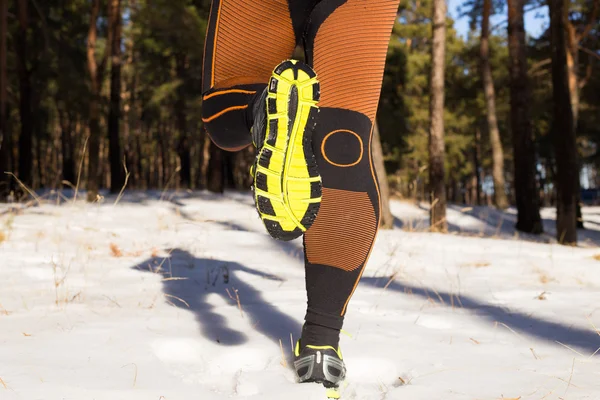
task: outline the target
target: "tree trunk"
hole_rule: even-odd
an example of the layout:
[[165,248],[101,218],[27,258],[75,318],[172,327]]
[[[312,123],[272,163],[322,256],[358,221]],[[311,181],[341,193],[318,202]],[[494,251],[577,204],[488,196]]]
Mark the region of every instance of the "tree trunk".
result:
[[[577,131],[579,110],[580,107],[579,94],[580,87],[578,74],[579,66],[579,46],[580,40],[575,28],[568,18],[568,5],[566,5],[563,10],[565,20],[566,35],[565,39],[566,49],[566,57],[568,81],[572,114],[573,124],[575,135]],[[578,189],[576,201],[576,227],[579,229],[585,229],[580,203],[580,194]],[[582,171],[578,164],[577,172]]]
[[481,71],[487,110],[487,123],[492,151],[493,157],[493,170],[492,174],[494,183],[494,197],[495,205],[500,209],[505,209],[509,206],[505,190],[504,167],[504,154],[497,121],[495,99],[495,92],[489,56],[489,21],[491,12],[492,0],[484,0],[481,28],[480,53],[481,59]]
[[138,110],[137,88],[138,74],[135,62],[135,52],[132,57],[133,58],[132,67],[133,71],[130,101],[130,114],[129,123],[133,125],[129,129],[133,132],[132,139],[134,148],[135,158],[132,163],[135,167],[136,172],[135,177],[137,188],[143,187],[144,178],[142,162],[143,155],[141,143],[143,132],[143,125],[140,119],[141,114]]
[[[585,86],[591,75],[592,64],[588,64],[588,68],[591,73],[585,78],[580,80],[578,75],[579,69],[579,56],[580,44],[590,33],[597,22],[597,18],[600,11],[600,0],[593,0],[593,4],[592,9],[586,24],[579,33],[569,18],[569,3],[563,7],[565,31],[566,31],[566,54],[568,79],[573,118],[573,122],[575,134],[577,134],[578,119],[580,106],[580,90]],[[577,191],[577,229],[585,229],[584,225],[581,208],[580,190]],[[581,172],[581,165],[578,165],[578,171]]]
[[61,129],[61,139],[62,161],[62,179],[68,182],[72,185],[76,184],[75,166],[74,157],[74,149],[72,135],[72,120],[68,113],[66,113],[57,103],[59,122]]
[[112,193],[116,193],[120,191],[124,184],[123,165],[122,165],[119,127],[121,115],[121,44],[121,0],[111,0],[112,4],[111,28],[112,32],[111,55],[111,82],[110,107],[108,123],[110,174],[111,178],[110,183],[110,189]]
[[91,85],[91,95],[89,107],[89,129],[88,158],[88,170],[87,199],[90,203],[97,198],[99,187],[99,150],[100,142],[99,109],[99,93],[100,89],[99,85],[98,70],[97,62],[95,56],[95,50],[97,35],[97,19],[99,12],[100,4],[100,0],[93,0],[87,47],[87,59]]
[[475,179],[476,189],[475,196],[472,201],[476,201],[476,205],[482,205],[481,192],[481,171],[480,173],[481,165],[481,133],[478,127],[475,131],[475,146],[474,155],[475,161],[474,159],[475,169]]
[[433,36],[430,93],[430,118],[429,141],[429,167],[431,206],[430,214],[432,231],[447,231],[446,209],[445,173],[444,164],[445,154],[444,131],[444,83],[445,61],[446,11],[446,0],[433,0]]
[[197,169],[196,182],[196,187],[200,189],[204,189],[205,184],[206,180],[205,168],[206,152],[206,135],[204,126],[201,124],[199,132],[198,147]]
[[33,124],[31,100],[31,72],[27,65],[28,46],[27,39],[27,32],[29,27],[28,8],[28,0],[18,0],[18,13],[19,27],[16,44],[16,48],[19,80],[20,86],[20,110],[21,132],[19,139],[19,147],[18,170],[19,179],[26,185],[32,185],[33,157]]
[[224,173],[224,162],[223,151],[211,142],[210,145],[210,156],[208,165],[207,176],[207,189],[214,193],[223,193],[224,191],[225,176]]
[[392,229],[394,225],[394,218],[390,209],[390,194],[388,181],[384,161],[379,130],[377,121],[375,121],[373,129],[372,152],[373,162],[378,180],[381,206],[381,228],[386,229]]
[[[579,110],[579,81],[578,77],[579,61],[579,42],[577,38],[577,34],[573,25],[566,20],[563,28],[567,29],[566,42],[566,60],[568,80],[568,86],[570,95],[573,120],[575,131],[577,127]],[[563,7],[563,12],[568,20],[568,6]]]
[[10,193],[10,176],[4,172],[11,171],[10,158],[10,145],[9,134],[7,131],[6,110],[7,98],[7,16],[8,0],[0,0],[0,201],[5,200]]
[[479,187],[479,181],[476,175],[471,178],[470,198],[469,205],[480,205],[481,203],[481,197]]
[[157,126],[158,138],[158,142],[160,158],[160,166],[156,170],[162,171],[159,175],[159,181],[162,189],[168,189],[169,180],[168,173],[168,146],[166,142],[165,134],[166,128],[166,123],[163,121],[159,121]]
[[[91,92],[89,104],[89,130],[88,153],[88,169],[87,198],[88,202],[92,202],[96,200],[98,196],[101,169],[99,156],[101,135],[100,124],[100,99],[104,70],[111,46],[106,46],[105,52],[102,62],[98,65],[95,55],[95,51],[97,36],[97,20],[100,9],[100,0],[93,0],[88,34],[87,49],[87,59],[89,74],[90,74]],[[107,43],[112,43],[112,39],[111,28],[108,32]]]
[[180,182],[182,187],[187,188],[191,188],[191,164],[190,147],[191,147],[189,135],[187,131],[186,108],[185,94],[186,60],[185,54],[181,54],[176,57],[176,64],[177,76],[181,83],[177,91],[176,111],[179,134],[179,141],[177,148],[181,166],[180,177]]
[[567,17],[565,10],[567,0],[549,0],[551,23],[552,67],[552,74],[554,109],[554,126],[552,130],[554,138],[557,172],[556,176],[557,198],[557,239],[559,243],[572,245],[577,243],[576,212],[579,184],[576,142],[570,96],[568,68],[564,30]]
[[[43,166],[43,154],[41,140],[42,136],[38,130],[35,130],[35,142],[34,140],[35,146],[35,166],[37,167],[37,171],[38,179],[36,187],[39,188],[44,188],[45,178],[43,169],[42,164]],[[35,179],[34,182],[35,184]]]
[[535,168],[535,151],[529,107],[530,103],[530,96],[527,69],[527,62],[523,10],[525,0],[508,0],[508,24],[510,69],[510,85],[511,127],[513,136],[514,166],[514,181],[516,202],[518,213],[516,229],[523,232],[539,234],[543,232],[539,208],[539,193],[537,187]]
[[[587,77],[580,80],[579,75],[579,55],[580,45],[589,35],[597,24],[598,15],[600,12],[600,0],[592,0],[592,8],[582,29],[577,29],[569,18],[569,11],[570,2],[564,6],[562,11],[564,15],[564,27],[566,34],[566,54],[569,89],[571,100],[574,127],[576,133],[577,129],[580,105],[579,92],[587,83],[591,74]],[[591,69],[591,63],[587,66]]]

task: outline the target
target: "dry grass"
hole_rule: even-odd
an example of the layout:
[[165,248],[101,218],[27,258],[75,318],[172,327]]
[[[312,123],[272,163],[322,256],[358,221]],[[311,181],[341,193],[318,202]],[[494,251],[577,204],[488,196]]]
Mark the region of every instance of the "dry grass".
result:
[[288,368],[288,365],[286,359],[285,353],[283,349],[282,340],[280,339],[279,341],[281,353],[281,359],[280,363],[284,368]]
[[540,295],[536,296],[536,299],[541,300],[547,300],[546,294],[548,293],[544,291]]
[[127,364],[121,367],[122,368],[128,367],[129,366],[133,366],[135,369],[133,381],[133,387],[135,387],[137,382],[138,373],[138,369],[137,364],[133,363],[129,364]]
[[571,370],[569,378],[567,385],[567,387],[564,392],[563,397],[567,395],[566,394],[571,385],[572,377],[573,377],[574,367],[576,359],[574,357]]
[[14,173],[10,172],[5,172],[7,175],[12,176],[23,189],[32,196],[39,206],[40,204],[41,206],[41,200],[39,196],[32,190],[23,183]]
[[[61,301],[65,304],[69,302],[68,297],[68,292],[64,288],[61,290],[69,273],[71,267],[70,263],[66,268],[66,269],[59,265],[52,259],[53,273],[54,280],[55,298],[55,305],[60,305]],[[63,291],[62,296],[59,296],[59,292]],[[62,276],[59,276],[59,273],[62,273]]]
[[536,360],[539,360],[539,358],[536,354],[533,348],[530,348],[530,350]]
[[556,341],[554,342],[562,346],[576,354],[583,358],[586,358],[586,356],[569,346],[558,341]]
[[468,268],[466,267],[473,268],[483,268],[491,266],[491,263],[483,261],[484,262],[477,262],[461,264],[460,267],[463,268]]
[[237,289],[233,288],[233,292],[235,293],[235,299],[232,295],[228,288],[227,287],[226,291],[230,299],[231,299],[237,302],[238,308],[242,317],[244,317],[243,309],[242,308],[240,299],[239,294]]
[[597,254],[592,257],[592,258],[596,260],[596,261],[600,261],[600,253]]
[[118,245],[114,243],[110,243],[109,248],[110,246],[110,250],[111,256],[118,258],[123,256],[123,252],[121,250],[118,246]]
[[186,301],[179,297],[165,293],[164,295],[166,298],[165,300],[171,305],[175,307],[178,307],[173,303],[167,298],[172,298],[179,301],[187,306],[187,308],[190,308],[190,305]]
[[4,242],[7,238],[6,234],[4,234],[1,230],[0,233],[0,243]]
[[597,333],[600,337],[600,329],[598,329],[591,319],[589,315],[585,318],[587,318],[591,325],[595,333]]
[[545,284],[547,284],[551,282],[556,282],[556,279],[546,273],[546,271],[536,267],[535,269],[534,267],[534,272],[538,274],[538,278],[540,283]]
[[181,168],[181,166],[178,166],[166,183],[160,198],[160,202],[166,201],[165,200],[165,196],[171,183],[176,175],[180,172]]
[[126,164],[126,159],[124,156],[123,162],[124,170],[126,174],[124,183],[115,201],[114,206],[116,206],[119,202],[123,196],[125,190],[128,184],[129,179],[131,174],[128,170]]
[[85,140],[84,145],[83,143],[82,155],[79,166],[78,171],[77,181],[75,187],[75,191],[73,199],[73,204],[77,203],[76,202],[80,184],[81,177],[84,161],[86,157],[87,151],[86,152],[88,141],[90,136],[88,135]]

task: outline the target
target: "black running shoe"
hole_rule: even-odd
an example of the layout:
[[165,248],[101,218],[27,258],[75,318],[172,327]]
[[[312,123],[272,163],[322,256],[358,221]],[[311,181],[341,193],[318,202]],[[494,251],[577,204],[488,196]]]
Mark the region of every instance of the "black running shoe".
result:
[[282,63],[275,68],[268,86],[255,103],[253,109],[254,122],[252,129],[252,137],[257,150],[257,157],[251,172],[254,178],[254,196],[257,210],[270,235],[276,239],[288,241],[299,237],[312,225],[320,208],[322,185],[312,147],[312,134],[316,121],[320,91],[316,73],[302,61],[289,60]]
[[300,351],[300,341],[296,343],[294,367],[300,383],[309,382],[314,382],[323,384],[327,388],[337,388],[344,379],[346,374],[346,369],[341,352],[338,347],[337,350],[330,346],[319,346],[307,345]]

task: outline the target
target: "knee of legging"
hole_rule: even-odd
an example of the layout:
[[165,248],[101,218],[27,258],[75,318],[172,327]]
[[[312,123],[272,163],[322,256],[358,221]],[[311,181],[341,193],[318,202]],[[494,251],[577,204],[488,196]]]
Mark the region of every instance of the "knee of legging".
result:
[[[323,183],[324,188],[327,188],[368,193],[370,198],[374,200],[378,197],[378,191],[375,170],[373,166],[371,151],[373,122],[366,115],[351,110],[332,108],[321,108],[313,137],[313,148]],[[373,201],[373,207],[379,209],[378,201]]]
[[251,144],[251,136],[249,130],[239,124],[231,124],[231,121],[221,120],[222,121],[214,120],[209,122],[205,122],[204,125],[207,133],[212,142],[218,147],[227,151],[239,151]]
[[[319,149],[315,152],[323,184],[322,199],[319,212],[312,226],[305,234],[306,256],[309,263],[329,266],[349,272],[357,271],[363,266],[368,258],[379,227],[380,209],[379,191],[370,154],[370,129],[363,123],[358,123],[359,117],[349,125],[342,124],[347,119],[335,119],[336,123],[331,125],[326,122],[317,127],[315,146]],[[340,113],[351,119],[352,113]]]
[[204,100],[202,108],[202,120],[209,136],[215,145],[227,151],[238,151],[248,146],[251,142],[251,138],[247,113],[248,105],[237,106],[233,106],[223,101],[225,96]]

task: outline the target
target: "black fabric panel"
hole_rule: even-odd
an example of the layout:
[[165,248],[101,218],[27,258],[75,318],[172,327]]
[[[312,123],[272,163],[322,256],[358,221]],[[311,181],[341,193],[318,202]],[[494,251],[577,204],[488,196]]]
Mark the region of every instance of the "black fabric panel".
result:
[[251,136],[246,124],[246,119],[245,110],[237,110],[229,112],[225,115],[210,122],[204,123],[208,135],[215,145],[224,150],[229,151],[236,151],[251,144]]
[[[313,149],[322,179],[323,187],[335,189],[367,192],[377,212],[379,206],[376,183],[373,178],[370,161],[370,140],[372,125],[371,120],[363,114],[350,110],[322,107],[318,116],[318,122],[313,134]],[[348,130],[356,133],[361,138],[363,145],[363,155],[361,161],[354,166],[341,168],[330,164],[325,158],[321,150],[324,139],[331,132],[337,130]],[[345,147],[335,148],[327,144],[326,150],[330,160],[347,158]],[[352,143],[356,142],[357,138],[353,136]]]
[[350,131],[345,130],[341,130],[335,133],[331,133],[323,144],[323,155],[327,157],[333,163],[341,165],[350,166],[360,160],[364,155],[364,143]]
[[[211,97],[203,101],[202,112],[203,119],[208,119],[229,107],[248,105],[247,109],[230,111],[216,118],[209,122],[205,122],[205,126],[208,133],[213,142],[219,147],[226,150],[244,147],[251,143],[250,129],[253,123],[252,111],[254,100],[258,98],[266,86],[266,84],[253,84],[236,86],[228,89],[238,89],[257,92],[254,94],[230,93]],[[225,90],[223,89],[213,91],[209,91],[205,96]]]
[[343,308],[354,287],[360,271],[347,272],[333,267],[316,264],[310,264],[306,259],[306,272],[305,277],[307,296],[307,311],[305,319],[306,321],[338,330],[342,328],[344,318],[341,314]]
[[322,0],[288,0],[290,14],[296,38],[297,45],[302,45],[302,41],[304,32],[306,28],[306,22],[311,12],[314,8],[316,4]]
[[[330,346],[337,350],[339,343],[339,336],[341,327],[339,328],[330,328],[307,320],[302,329],[301,349],[307,345],[324,346]],[[334,373],[339,373],[339,371],[335,371]]]

